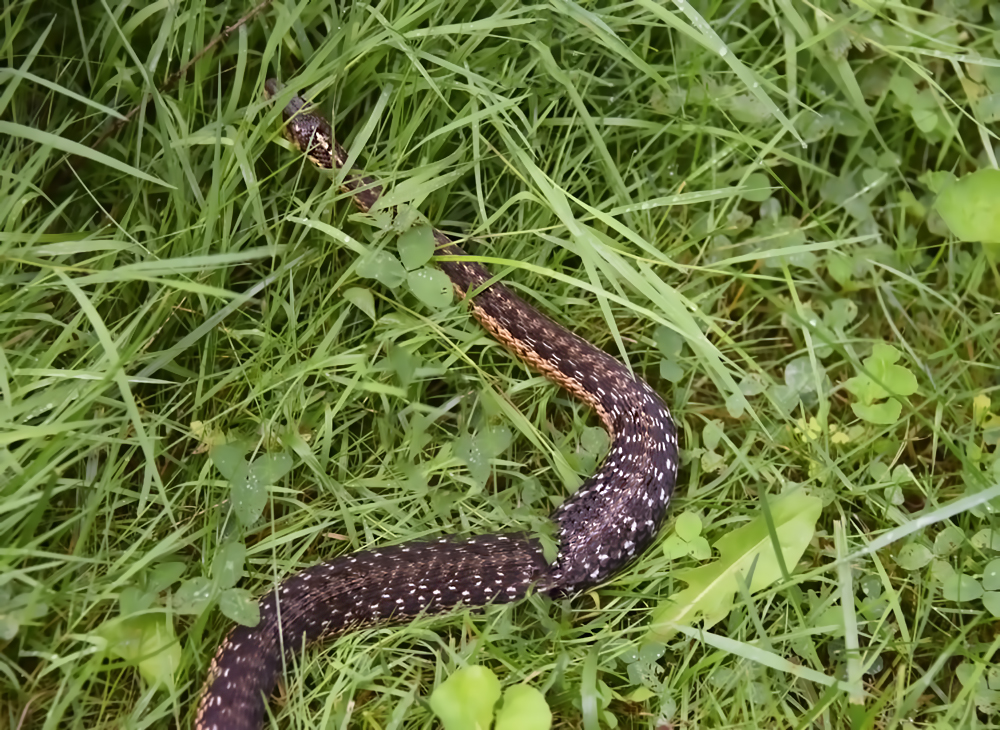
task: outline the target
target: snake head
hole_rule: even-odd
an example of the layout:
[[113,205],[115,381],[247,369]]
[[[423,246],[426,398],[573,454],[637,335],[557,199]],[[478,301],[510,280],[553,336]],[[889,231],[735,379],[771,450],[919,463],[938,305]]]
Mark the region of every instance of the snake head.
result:
[[[330,125],[324,117],[310,111],[312,105],[296,93],[283,109],[284,135],[291,142],[315,164],[321,168],[330,169],[335,163],[336,147]],[[277,95],[283,88],[280,82],[272,78],[265,82],[265,94],[269,100]]]

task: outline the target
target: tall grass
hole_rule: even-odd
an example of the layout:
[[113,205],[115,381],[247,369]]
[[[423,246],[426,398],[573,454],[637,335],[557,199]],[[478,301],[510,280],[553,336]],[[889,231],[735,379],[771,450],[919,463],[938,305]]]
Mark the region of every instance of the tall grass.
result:
[[[171,91],[155,89],[250,8],[232,4],[12,3],[2,11],[0,141],[0,728],[160,728],[189,725],[208,661],[230,623],[216,599],[233,586],[228,614],[247,610],[244,599],[303,567],[348,550],[435,535],[545,528],[545,515],[593,469],[606,447],[588,410],[502,352],[457,303],[436,308],[372,264],[397,255],[397,233],[420,215],[458,236],[526,299],[627,363],[665,396],[681,426],[685,459],[673,513],[696,512],[710,544],[755,515],[764,497],[800,487],[824,500],[818,532],[788,579],[757,595],[744,594],[713,632],[729,645],[683,634],[662,645],[646,637],[651,610],[685,585],[674,576],[697,558],[669,558],[659,544],[612,583],[573,600],[542,600],[353,634],[325,651],[307,651],[273,708],[277,727],[411,728],[435,725],[425,697],[460,665],[487,664],[508,684],[527,681],[545,692],[559,727],[992,727],[998,722],[1000,683],[987,568],[1000,548],[993,503],[975,498],[998,481],[997,271],[976,245],[954,243],[933,209],[936,174],[996,166],[996,99],[1000,97],[1000,12],[981,3],[763,2],[481,3],[274,3],[197,62]],[[281,142],[279,111],[262,98],[263,81],[273,75],[314,97],[361,168],[384,181],[399,214],[358,215],[336,186]],[[860,419],[845,381],[861,373],[875,343],[892,343],[920,386],[887,426]],[[293,468],[269,488],[261,519],[244,526],[234,513],[233,486],[206,452],[224,438],[243,444],[249,456],[287,452]],[[829,686],[762,663],[762,648],[832,679]],[[231,543],[246,545],[244,568],[227,577],[212,562]],[[96,150],[89,145],[149,93],[152,102]],[[177,598],[202,578],[215,599]],[[950,590],[967,577],[987,590],[980,598]],[[911,526],[964,497],[961,511]],[[488,464],[469,456],[469,442],[488,444]],[[888,533],[889,544],[867,555],[863,548]]]

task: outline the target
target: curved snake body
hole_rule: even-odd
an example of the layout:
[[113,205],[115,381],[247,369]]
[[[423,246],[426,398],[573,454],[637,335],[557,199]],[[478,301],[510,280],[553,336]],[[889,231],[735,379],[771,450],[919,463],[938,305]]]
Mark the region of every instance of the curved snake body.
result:
[[[610,450],[600,469],[550,516],[556,525],[560,551],[552,564],[546,564],[539,541],[520,533],[482,535],[465,540],[445,539],[356,552],[313,567],[291,577],[261,599],[259,625],[233,628],[214,656],[196,718],[196,730],[255,730],[263,724],[268,696],[273,691],[285,657],[293,656],[306,644],[368,626],[405,622],[419,615],[441,613],[459,607],[511,602],[523,598],[530,589],[555,595],[570,595],[606,580],[651,544],[666,514],[676,480],[677,440],[675,425],[661,397],[617,360],[535,310],[501,283],[490,283],[491,274],[442,232],[434,230],[438,255],[458,258],[438,261],[460,297],[466,299],[475,318],[517,357],[594,408],[612,438]],[[330,124],[296,95],[284,110],[285,134],[317,167],[342,169],[348,156],[333,136]],[[382,189],[368,177],[350,173],[341,184],[364,212],[377,203]],[[281,90],[276,80],[266,82],[269,97]]]

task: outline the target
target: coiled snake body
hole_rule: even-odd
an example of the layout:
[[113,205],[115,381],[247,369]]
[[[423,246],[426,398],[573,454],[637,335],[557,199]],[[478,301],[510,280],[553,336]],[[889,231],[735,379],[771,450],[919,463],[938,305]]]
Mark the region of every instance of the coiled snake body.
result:
[[[335,637],[358,628],[404,622],[419,615],[441,613],[459,607],[511,602],[523,598],[530,589],[554,595],[572,594],[610,578],[651,543],[665,516],[676,481],[677,439],[674,423],[662,398],[618,361],[534,309],[500,282],[487,285],[492,275],[442,232],[434,230],[438,254],[459,259],[439,262],[460,298],[466,298],[473,316],[517,357],[594,408],[613,441],[600,469],[552,514],[560,547],[556,560],[548,565],[537,539],[518,533],[480,535],[464,541],[450,538],[353,553],[315,566],[285,580],[260,601],[260,622],[255,628],[234,627],[214,656],[196,718],[196,730],[251,730],[262,726],[268,698],[276,684],[285,656],[294,655],[304,644]],[[348,155],[334,139],[329,124],[296,95],[284,109],[285,134],[317,167],[342,169]],[[380,197],[381,187],[365,176],[349,174],[341,184],[361,210],[368,211]],[[269,98],[280,92],[279,82],[270,79],[265,86]]]

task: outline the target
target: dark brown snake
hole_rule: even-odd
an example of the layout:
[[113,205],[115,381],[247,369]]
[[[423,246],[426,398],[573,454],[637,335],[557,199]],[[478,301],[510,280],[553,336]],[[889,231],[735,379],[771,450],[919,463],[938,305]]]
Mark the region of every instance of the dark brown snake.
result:
[[[421,615],[442,613],[458,607],[518,601],[531,589],[552,595],[570,595],[607,580],[650,545],[666,515],[675,484],[678,459],[677,432],[668,408],[654,390],[617,360],[543,315],[499,282],[483,287],[492,275],[443,233],[434,229],[438,255],[463,259],[437,262],[483,327],[520,359],[594,408],[613,441],[602,467],[550,515],[557,528],[559,551],[554,563],[547,564],[538,540],[523,533],[481,535],[464,540],[449,538],[356,552],[312,567],[289,578],[260,600],[260,624],[233,628],[214,656],[196,718],[196,730],[255,730],[263,725],[267,702],[276,685],[285,657],[292,659],[305,644],[336,637],[360,628],[405,622]],[[334,139],[330,124],[296,95],[283,110],[285,136],[321,169],[343,168],[348,155]],[[368,177],[350,173],[341,184],[362,211],[369,211],[381,195],[381,187]],[[265,85],[269,99],[279,92],[281,85],[272,79]]]

